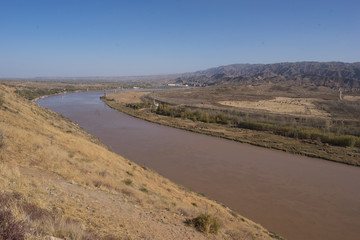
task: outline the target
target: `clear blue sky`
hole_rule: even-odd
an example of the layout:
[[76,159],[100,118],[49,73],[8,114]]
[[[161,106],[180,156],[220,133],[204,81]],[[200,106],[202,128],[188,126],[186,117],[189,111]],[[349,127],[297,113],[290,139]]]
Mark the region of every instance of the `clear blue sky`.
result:
[[334,61],[355,62],[360,61],[360,0],[354,0],[261,0],[153,0],[112,0],[0,0],[0,77],[72,76],[124,76],[178,73],[194,71],[234,63],[265,63],[307,61]]

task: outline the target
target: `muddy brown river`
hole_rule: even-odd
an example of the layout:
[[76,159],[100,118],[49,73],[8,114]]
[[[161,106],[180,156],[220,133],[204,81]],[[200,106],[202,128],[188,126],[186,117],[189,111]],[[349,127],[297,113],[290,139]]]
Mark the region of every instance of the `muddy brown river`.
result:
[[242,215],[289,239],[300,240],[340,240],[355,240],[360,239],[360,168],[337,163],[290,154],[194,133],[159,125],[134,118],[118,112],[105,105],[99,98],[103,92],[91,92],[73,93],[49,97],[38,100],[38,104],[64,115],[77,123],[88,132],[100,138],[103,143],[109,146],[117,153],[137,163],[153,169],[175,182],[215,199],[236,210]]

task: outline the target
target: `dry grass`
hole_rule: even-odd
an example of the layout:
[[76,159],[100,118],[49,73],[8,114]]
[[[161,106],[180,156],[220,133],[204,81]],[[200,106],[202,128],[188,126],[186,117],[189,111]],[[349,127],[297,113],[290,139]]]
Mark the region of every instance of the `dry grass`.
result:
[[349,101],[359,101],[360,100],[360,96],[344,96],[343,99]]
[[230,106],[243,109],[248,109],[263,110],[271,112],[269,113],[283,114],[287,114],[295,116],[309,116],[314,117],[329,118],[330,114],[318,108],[313,103],[316,99],[306,98],[295,98],[281,97],[277,97],[269,100],[251,101],[220,101],[219,103],[223,105]]
[[116,101],[124,103],[138,103],[142,102],[141,98],[146,95],[148,94],[148,92],[140,91],[122,91],[124,92],[114,93],[108,94],[107,97],[109,99],[113,99]]
[[[23,221],[33,229],[26,232],[26,239],[39,239],[48,236],[65,237],[73,239],[219,239],[234,239],[229,232],[250,232],[259,239],[270,239],[270,232],[250,221],[242,222],[240,216],[235,217],[230,209],[178,186],[154,172],[137,165],[110,151],[95,138],[85,132],[75,124],[48,110],[42,108],[33,103],[20,98],[13,93],[14,89],[0,85],[0,94],[3,94],[4,103],[0,111],[0,130],[3,144],[0,148],[0,196],[8,196],[11,201],[10,210],[17,220]],[[189,218],[193,218],[204,212],[219,219],[221,226],[217,235],[205,235],[186,225],[184,221]],[[131,184],[127,185],[125,180],[130,178]],[[28,211],[33,212],[30,217]],[[35,206],[27,208],[23,206]],[[196,203],[196,207],[191,204]]]

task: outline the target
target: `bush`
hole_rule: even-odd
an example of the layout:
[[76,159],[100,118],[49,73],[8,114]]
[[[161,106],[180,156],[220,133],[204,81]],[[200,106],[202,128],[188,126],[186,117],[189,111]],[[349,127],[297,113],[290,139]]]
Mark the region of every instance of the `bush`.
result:
[[145,193],[148,193],[148,190],[144,187],[140,188],[139,190]]
[[176,107],[165,104],[159,104],[155,112],[160,115],[168,116],[176,118],[189,119],[195,122],[199,121],[207,123],[211,123],[228,124],[230,120],[228,116],[227,116],[222,113],[217,112],[213,112],[210,114],[207,112],[198,110],[192,110],[188,108],[182,107]]
[[24,239],[25,233],[25,231],[23,223],[19,221],[16,221],[14,217],[10,211],[6,210],[0,210],[0,239],[13,240],[20,240]]
[[186,223],[195,227],[198,231],[206,233],[214,233],[216,234],[218,232],[220,225],[218,222],[218,220],[214,217],[208,214],[201,214],[195,218],[186,220]]
[[0,108],[4,103],[4,95],[2,94],[0,94]]
[[143,103],[130,103],[125,105],[127,106],[125,107],[128,107],[136,110],[147,107],[147,104]]
[[221,113],[222,114],[218,114],[215,119],[216,119],[216,123],[223,124],[228,124],[228,119],[225,115]]
[[101,181],[95,180],[94,179],[93,184],[95,187],[100,188],[103,184]]
[[276,129],[277,128],[273,125],[271,124],[256,122],[246,121],[244,122],[240,122],[238,123],[238,127],[241,128],[249,129],[261,131],[271,131]]
[[345,135],[341,135],[343,136],[335,136],[331,138],[329,138],[328,143],[332,145],[340,146],[345,147],[352,147],[354,146],[356,142],[356,138],[353,136]]
[[360,148],[360,137],[356,137],[356,139],[355,146]]
[[0,148],[4,146],[5,145],[4,141],[4,137],[5,138],[3,133],[0,129]]
[[131,185],[132,184],[132,180],[130,179],[125,179],[124,182],[126,185]]

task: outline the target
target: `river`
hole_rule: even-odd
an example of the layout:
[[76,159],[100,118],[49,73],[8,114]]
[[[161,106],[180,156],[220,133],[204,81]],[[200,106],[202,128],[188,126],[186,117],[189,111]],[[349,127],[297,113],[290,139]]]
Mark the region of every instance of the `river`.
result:
[[153,169],[173,181],[225,204],[242,215],[289,239],[300,240],[336,240],[341,239],[352,240],[359,239],[360,233],[360,168],[323,160],[294,155],[278,151],[262,148],[227,140],[176,129],[140,120],[118,112],[105,105],[98,97],[103,96],[103,91],[71,93],[44,98],[37,101],[39,105],[48,108],[65,116],[77,123],[88,132],[96,136],[115,152],[137,163]]

